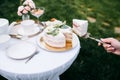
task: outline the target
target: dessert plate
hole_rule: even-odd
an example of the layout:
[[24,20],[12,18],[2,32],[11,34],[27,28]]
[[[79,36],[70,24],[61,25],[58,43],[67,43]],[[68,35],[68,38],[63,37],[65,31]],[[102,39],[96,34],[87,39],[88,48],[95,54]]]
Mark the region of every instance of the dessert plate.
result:
[[72,42],[66,42],[66,47],[60,48],[58,48],[52,47],[46,44],[43,39],[43,35],[41,34],[42,35],[38,36],[37,43],[39,46],[39,47],[48,51],[53,51],[57,52],[55,51],[59,52],[66,51],[71,49],[77,46],[78,42],[78,38],[77,38],[76,34],[73,33],[73,35]]
[[13,58],[11,59],[16,59],[20,60],[21,59],[25,59],[29,57],[34,54],[36,50],[36,46],[33,44],[29,42],[23,41],[20,42],[11,46],[7,49],[7,53],[6,53],[8,57]]

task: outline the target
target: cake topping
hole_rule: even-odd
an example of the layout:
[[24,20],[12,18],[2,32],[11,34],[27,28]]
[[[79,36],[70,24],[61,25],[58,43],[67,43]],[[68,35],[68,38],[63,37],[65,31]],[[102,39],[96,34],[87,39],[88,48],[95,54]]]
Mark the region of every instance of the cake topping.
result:
[[50,35],[55,36],[59,33],[59,29],[57,28],[51,28],[53,29],[48,29],[47,34]]

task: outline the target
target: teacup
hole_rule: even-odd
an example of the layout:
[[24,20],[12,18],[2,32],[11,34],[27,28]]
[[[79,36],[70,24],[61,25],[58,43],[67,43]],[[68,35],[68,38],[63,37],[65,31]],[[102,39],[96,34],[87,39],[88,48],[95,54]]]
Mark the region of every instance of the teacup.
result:
[[88,27],[88,21],[86,20],[73,19],[73,29],[75,32],[77,34],[82,37],[83,36],[87,33]]
[[0,18],[0,34],[7,34],[8,32],[8,30],[9,26],[8,28],[9,24],[9,21],[8,20],[4,18]]
[[33,20],[23,20],[21,23],[21,28],[22,26],[23,30],[25,33],[29,33],[33,31],[34,29],[35,21]]

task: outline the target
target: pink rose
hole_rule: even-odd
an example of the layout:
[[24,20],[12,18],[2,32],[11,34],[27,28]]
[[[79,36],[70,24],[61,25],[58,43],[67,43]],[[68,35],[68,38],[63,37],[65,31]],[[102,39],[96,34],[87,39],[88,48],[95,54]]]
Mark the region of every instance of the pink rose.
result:
[[20,17],[22,14],[26,14],[32,9],[30,8],[35,8],[35,2],[34,4],[33,0],[26,0],[22,3],[24,4],[18,7],[18,9],[17,13]]
[[29,13],[28,12],[28,11],[24,9],[23,12],[25,14]]
[[18,16],[22,16],[22,13],[19,11],[17,12]]
[[25,8],[28,12],[29,11],[32,9],[28,6],[25,6]]
[[19,6],[18,9],[18,11],[22,11],[24,8],[24,6]]

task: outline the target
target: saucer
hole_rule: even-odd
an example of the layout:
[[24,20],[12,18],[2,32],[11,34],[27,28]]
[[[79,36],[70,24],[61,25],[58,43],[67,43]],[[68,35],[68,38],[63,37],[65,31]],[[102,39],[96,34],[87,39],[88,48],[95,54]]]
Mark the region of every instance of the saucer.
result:
[[21,26],[18,30],[18,34],[24,36],[28,36],[36,34],[40,31],[40,29],[37,25],[36,23],[34,26],[30,26],[34,28],[23,30],[25,29]]

